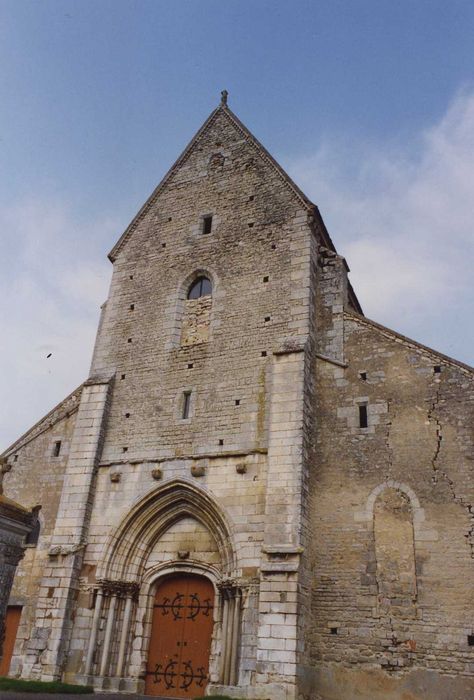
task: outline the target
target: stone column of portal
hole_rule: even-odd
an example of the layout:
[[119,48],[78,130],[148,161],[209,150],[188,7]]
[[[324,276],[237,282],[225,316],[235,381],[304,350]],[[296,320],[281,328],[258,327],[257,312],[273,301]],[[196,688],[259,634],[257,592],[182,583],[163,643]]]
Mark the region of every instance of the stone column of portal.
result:
[[237,665],[238,659],[238,645],[241,619],[241,592],[239,589],[235,589],[234,594],[234,605],[232,627],[232,642],[231,653],[230,674],[229,685],[237,685],[238,679]]
[[88,649],[85,666],[85,675],[88,676],[91,674],[92,667],[100,620],[102,608],[103,592],[100,588],[97,593],[94,611],[92,626]]
[[115,622],[115,611],[117,600],[117,594],[112,594],[110,597],[109,607],[107,615],[107,618],[102,655],[100,666],[99,675],[103,677],[107,675],[112,636]]
[[133,600],[131,592],[126,596],[124,613],[122,625],[118,658],[116,676],[120,678],[124,672],[124,668],[126,649],[128,639],[129,631]]
[[96,472],[101,453],[109,400],[111,381],[90,379],[83,388],[68,458],[58,512],[49,552],[49,565],[45,566],[37,604],[35,626],[31,638],[35,642],[37,638],[45,640],[45,649],[38,650],[37,645],[28,650],[23,670],[23,676],[40,676],[44,680],[60,679],[68,649],[72,624],[72,616],[86,542],[94,493]]
[[227,661],[229,653],[228,634],[229,606],[229,598],[226,589],[221,590],[223,609],[221,641],[221,649],[223,649],[221,664],[220,683],[226,684],[227,677],[226,670],[228,667],[228,661]]

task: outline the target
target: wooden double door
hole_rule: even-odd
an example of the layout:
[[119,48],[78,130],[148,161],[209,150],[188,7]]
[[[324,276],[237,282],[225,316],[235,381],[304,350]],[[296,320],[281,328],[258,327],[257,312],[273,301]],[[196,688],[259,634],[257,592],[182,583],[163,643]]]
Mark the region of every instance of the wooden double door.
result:
[[214,591],[212,583],[204,577],[190,574],[167,577],[158,587],[154,602],[151,637],[148,658],[145,689],[146,694],[171,698],[193,698],[203,695],[208,682],[210,649],[213,629]]

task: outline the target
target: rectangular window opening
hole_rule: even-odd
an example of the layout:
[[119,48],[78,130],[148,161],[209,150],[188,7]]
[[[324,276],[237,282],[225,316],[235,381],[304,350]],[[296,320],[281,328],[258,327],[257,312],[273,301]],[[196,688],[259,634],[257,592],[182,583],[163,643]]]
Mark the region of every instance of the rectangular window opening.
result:
[[191,391],[186,391],[184,392],[183,393],[182,414],[182,419],[188,419],[189,417],[190,410],[191,396]]
[[53,455],[54,457],[58,457],[60,455],[61,447],[61,441],[56,441],[54,444],[53,451]]
[[359,427],[362,428],[367,428],[368,426],[368,418],[367,405],[365,404],[360,404],[358,408],[359,408]]
[[441,366],[437,365],[438,366],[434,366],[434,373],[441,373]]
[[331,635],[337,635],[338,631],[338,628],[336,627],[331,627],[330,630]]
[[474,646],[474,634],[469,634],[467,637],[468,646]]
[[202,233],[205,235],[210,234],[212,229],[212,215],[207,215],[203,217],[203,222]]
[[364,381],[368,380],[367,379],[367,373],[362,371],[360,372],[359,373],[359,378]]

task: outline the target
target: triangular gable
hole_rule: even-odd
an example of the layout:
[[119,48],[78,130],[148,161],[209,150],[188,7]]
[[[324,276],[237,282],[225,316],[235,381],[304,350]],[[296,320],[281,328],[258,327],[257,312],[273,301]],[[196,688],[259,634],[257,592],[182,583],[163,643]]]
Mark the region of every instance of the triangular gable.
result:
[[345,312],[345,319],[355,322],[361,325],[375,330],[390,339],[406,346],[421,354],[428,356],[434,361],[439,361],[453,366],[471,375],[474,373],[474,367],[450,357],[406,336],[364,316],[350,311],[352,312]]
[[220,104],[210,115],[182,153],[138,212],[109,254],[109,258],[113,263],[120,251],[142,218],[152,206],[161,192],[177,170],[187,159],[200,138],[212,125],[219,115],[224,115],[234,127],[256,151],[263,160],[267,162],[294,195],[299,204],[310,211],[318,210],[304,194],[281,167],[264,147],[253,135],[229,108],[226,104]]

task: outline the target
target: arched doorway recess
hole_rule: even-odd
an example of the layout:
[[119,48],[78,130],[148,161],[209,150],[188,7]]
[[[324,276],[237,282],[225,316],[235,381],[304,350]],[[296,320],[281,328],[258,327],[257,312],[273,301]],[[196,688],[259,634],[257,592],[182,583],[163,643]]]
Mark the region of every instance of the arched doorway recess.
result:
[[[201,694],[210,678],[213,683],[236,684],[238,665],[242,592],[237,578],[238,564],[236,559],[232,527],[224,512],[207,491],[186,480],[172,480],[152,490],[135,504],[109,538],[102,561],[98,566],[94,608],[89,641],[84,667],[85,680],[98,688],[142,692],[146,683],[148,693],[168,697],[194,697]],[[202,660],[179,656],[174,658],[177,641],[188,641],[174,636],[175,648],[156,647],[158,637],[165,639],[168,634],[158,622],[159,616],[154,606],[166,604],[164,618],[177,613],[184,604],[192,626],[198,620],[204,624],[196,638],[206,652]],[[167,671],[180,674],[180,687],[173,690],[179,694],[167,693],[162,673],[172,660],[179,661],[180,666],[171,664]],[[179,546],[184,533],[193,546],[193,532],[204,548],[194,551],[192,546]],[[172,596],[159,591],[166,583],[176,589]],[[178,594],[184,596],[181,603],[171,604]],[[184,626],[181,636],[193,628]],[[191,584],[198,582],[200,587],[195,590]],[[207,610],[207,599],[211,600],[211,609]],[[150,674],[155,674],[156,683],[152,682]],[[155,598],[162,594],[161,602]]]

